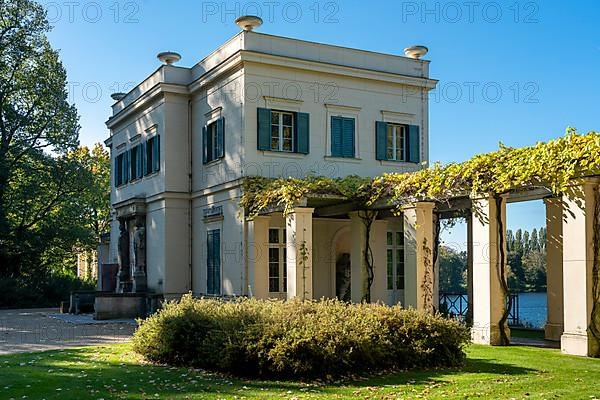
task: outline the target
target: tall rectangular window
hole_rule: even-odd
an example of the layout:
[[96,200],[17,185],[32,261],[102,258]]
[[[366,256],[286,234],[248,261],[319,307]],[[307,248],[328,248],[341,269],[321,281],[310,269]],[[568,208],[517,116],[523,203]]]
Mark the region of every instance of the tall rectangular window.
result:
[[207,294],[212,295],[221,295],[221,281],[220,277],[221,267],[221,233],[220,229],[215,229],[207,231]]
[[222,117],[203,127],[203,163],[206,164],[224,157],[224,118]]
[[281,111],[271,111],[271,150],[275,151],[294,152],[294,113]]
[[406,161],[406,126],[397,124],[387,124],[387,159],[394,161]]
[[146,175],[151,174],[160,170],[160,151],[159,147],[160,139],[158,135],[155,135],[147,140],[146,147],[146,166],[145,171]]
[[287,279],[286,256],[286,233],[284,228],[269,228],[269,246],[268,250],[269,272],[269,293],[285,293],[287,290]]
[[387,232],[386,244],[387,246],[387,290],[403,290],[405,286],[404,250],[404,232]]

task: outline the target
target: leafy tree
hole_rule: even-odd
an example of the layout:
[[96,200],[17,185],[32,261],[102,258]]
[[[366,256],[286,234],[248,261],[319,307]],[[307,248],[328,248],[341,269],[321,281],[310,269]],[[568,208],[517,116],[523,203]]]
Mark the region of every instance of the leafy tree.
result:
[[531,248],[530,247],[530,234],[528,231],[524,231],[523,234],[522,243],[523,251],[523,255],[525,255],[529,254]]
[[546,227],[542,227],[539,231],[539,238],[540,248],[545,251],[546,247],[547,235],[547,231]]
[[39,248],[51,246],[53,241],[67,240],[62,236],[48,235],[47,229],[60,229],[50,223],[57,214],[58,205],[67,197],[77,195],[76,186],[77,170],[65,155],[77,147],[79,129],[76,108],[67,101],[66,73],[58,57],[58,52],[52,49],[45,35],[51,30],[41,5],[31,0],[0,0],[0,275],[18,275],[23,264],[36,265],[41,253]]
[[523,252],[523,237],[522,230],[518,229],[515,234],[515,236],[514,251],[520,254],[524,253]]
[[533,251],[540,251],[541,247],[538,238],[538,232],[536,228],[534,228],[531,233],[530,242],[530,250]]
[[515,238],[513,234],[512,230],[508,229],[506,233],[506,241],[507,251],[509,252],[514,251],[515,242]]
[[440,245],[438,250],[439,264],[439,288],[441,292],[465,293],[467,284],[466,282],[467,254],[463,251],[459,252],[454,249],[447,246]]

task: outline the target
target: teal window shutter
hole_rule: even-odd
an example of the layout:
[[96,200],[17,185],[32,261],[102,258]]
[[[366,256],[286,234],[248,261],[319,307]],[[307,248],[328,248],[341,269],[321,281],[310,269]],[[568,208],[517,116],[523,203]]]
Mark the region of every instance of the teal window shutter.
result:
[[331,140],[332,144],[331,149],[331,155],[335,157],[348,157],[350,158],[355,157],[355,118],[337,117],[332,117],[331,126]]
[[342,157],[342,117],[331,117],[331,155],[335,157]]
[[141,143],[137,146],[136,157],[137,157],[136,162],[137,163],[136,168],[136,177],[140,179],[143,175],[143,144]]
[[147,175],[147,154],[146,150],[147,146],[147,142],[144,142],[140,144],[140,152],[141,152],[140,156],[142,167],[140,171],[140,176],[144,176]]
[[420,162],[420,130],[419,126],[415,125],[408,125],[408,139],[407,141],[408,145],[407,150],[408,148],[408,154],[406,158],[409,162],[418,163]]
[[123,155],[123,179],[123,183],[128,183],[130,180],[130,174],[129,176],[130,169],[129,167],[130,151],[126,151]]
[[121,169],[120,160],[121,155],[117,155],[119,156],[115,157],[114,173],[114,177],[115,187],[120,185],[120,167]]
[[202,129],[202,138],[203,154],[203,158],[202,160],[203,164],[209,163],[208,162],[208,151],[209,147],[208,138],[208,130],[206,125]]
[[258,136],[257,145],[258,150],[266,151],[271,150],[271,110],[264,108],[258,108],[258,113],[257,117],[258,122],[257,131]]
[[342,123],[342,157],[355,157],[355,118],[343,118]]
[[308,113],[302,113],[298,112],[296,115],[296,121],[295,128],[296,132],[295,138],[296,144],[295,151],[296,153],[307,154],[309,153],[310,142],[309,139],[310,135],[309,128],[310,122]]
[[160,170],[160,136],[156,134],[155,138],[154,147],[153,152],[154,150],[154,172],[155,172]]
[[376,160],[387,160],[387,123],[382,121],[376,121]]
[[220,240],[220,229],[213,230],[209,230],[207,234],[207,294],[216,295],[220,294],[220,266],[221,268],[220,251],[221,247]]
[[223,158],[224,156],[224,117],[222,117],[217,120],[217,130],[216,157],[219,158]]

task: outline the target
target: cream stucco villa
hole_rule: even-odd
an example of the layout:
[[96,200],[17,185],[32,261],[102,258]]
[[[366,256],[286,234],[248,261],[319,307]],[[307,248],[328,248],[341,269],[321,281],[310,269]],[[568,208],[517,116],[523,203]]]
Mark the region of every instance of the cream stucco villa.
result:
[[[132,248],[122,261],[131,263],[131,268],[121,268],[121,290],[135,290],[135,226],[143,227],[147,238],[144,277],[136,283],[169,297],[192,291],[196,295],[249,295],[261,298],[295,296],[303,289],[313,298],[343,296],[360,299],[360,274],[350,270],[355,257],[362,257],[355,243],[357,215],[334,215],[312,203],[298,209],[294,227],[287,226],[281,212],[248,220],[239,205],[243,176],[303,176],[310,174],[333,176],[359,175],[374,176],[391,171],[411,171],[428,165],[428,93],[437,83],[429,78],[428,61],[303,41],[243,30],[191,68],[165,64],[113,105],[113,114],[107,124],[112,133],[106,143],[112,151],[112,204],[115,210],[111,233],[110,259],[115,265],[119,260],[120,231],[129,236],[122,246]],[[407,301],[404,285],[405,268],[403,222],[391,215],[377,221],[374,238],[377,269],[374,286],[374,298],[390,304]],[[312,265],[305,289],[294,280],[295,254],[286,254],[286,240],[293,236],[293,229],[301,230],[312,246]],[[356,275],[359,283],[350,285]]]
[[[429,77],[429,61],[420,58],[426,49],[418,46],[407,49],[406,56],[390,55],[269,35],[245,29],[190,68],[173,65],[181,58],[175,53],[160,53],[164,64],[127,94],[114,94],[113,114],[106,123],[111,133],[105,143],[111,149],[111,201],[113,209],[108,256],[100,266],[101,289],[115,294],[96,297],[96,317],[108,317],[128,299],[142,298],[131,307],[145,307],[149,298],[176,298],[189,291],[198,296],[253,296],[259,298],[339,298],[355,302],[363,299],[367,226],[354,206],[326,196],[302,199],[289,214],[273,208],[252,219],[239,204],[245,176],[304,177],[310,174],[332,177],[377,176],[387,172],[408,172],[429,166],[428,94],[438,83]],[[374,273],[370,300],[431,310],[438,304],[435,268],[424,244],[434,244],[436,220],[460,216],[467,219],[468,231],[469,310],[474,342],[499,344],[499,323],[506,307],[506,297],[497,268],[504,232],[506,203],[532,199],[546,199],[548,238],[548,318],[546,338],[562,342],[563,351],[573,354],[592,354],[598,342],[587,330],[593,305],[592,286],[593,245],[592,212],[599,182],[596,178],[586,180],[560,201],[541,188],[528,188],[504,195],[500,202],[487,196],[458,198],[446,204],[419,201],[397,216],[382,206],[369,230]],[[565,203],[574,209],[565,213]]]

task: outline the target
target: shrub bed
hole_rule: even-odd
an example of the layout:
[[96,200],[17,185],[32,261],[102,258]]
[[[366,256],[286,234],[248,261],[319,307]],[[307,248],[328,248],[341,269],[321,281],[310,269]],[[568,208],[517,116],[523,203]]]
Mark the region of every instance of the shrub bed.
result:
[[236,375],[269,378],[331,378],[355,373],[419,367],[453,367],[461,364],[465,356],[463,349],[469,341],[469,331],[457,322],[417,311],[374,304],[348,304],[335,300],[309,301],[265,301],[253,299],[239,299],[231,302],[203,299],[193,299],[191,295],[186,295],[179,301],[166,303],[164,308],[141,323],[133,338],[133,349],[150,361],[176,365],[190,366],[231,373]]

